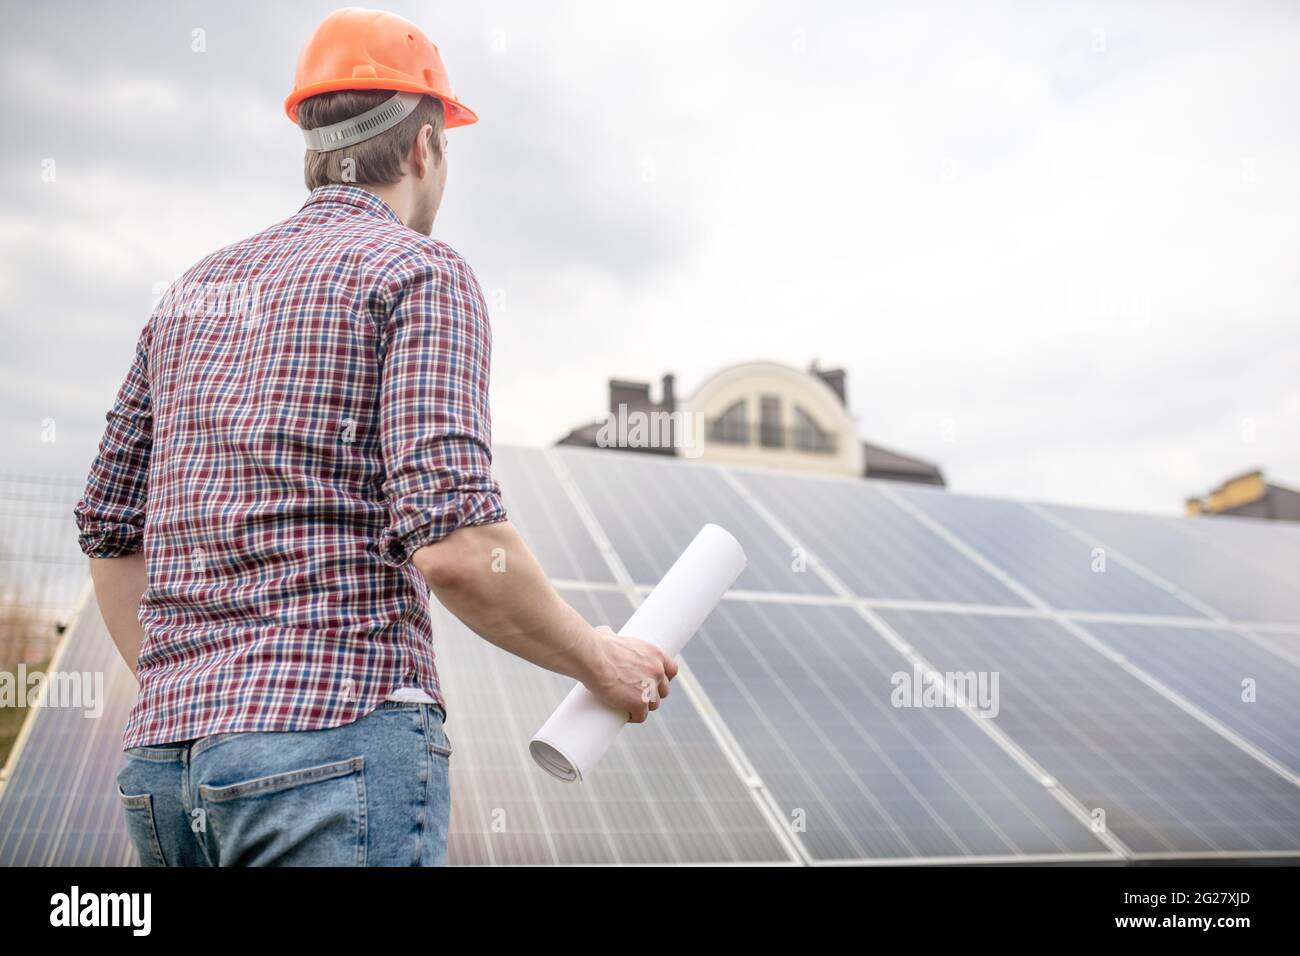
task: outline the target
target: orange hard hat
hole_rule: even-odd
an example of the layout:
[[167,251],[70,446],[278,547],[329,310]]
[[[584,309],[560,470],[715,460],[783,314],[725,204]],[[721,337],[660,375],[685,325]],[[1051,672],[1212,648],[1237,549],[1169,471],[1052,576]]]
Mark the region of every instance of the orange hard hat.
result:
[[402,17],[382,11],[351,7],[334,11],[323,20],[309,38],[298,59],[293,90],[284,103],[288,117],[297,123],[297,107],[303,100],[322,93],[346,90],[382,90],[428,94],[444,103],[445,129],[476,123],[477,115],[455,98],[438,49],[418,27]]

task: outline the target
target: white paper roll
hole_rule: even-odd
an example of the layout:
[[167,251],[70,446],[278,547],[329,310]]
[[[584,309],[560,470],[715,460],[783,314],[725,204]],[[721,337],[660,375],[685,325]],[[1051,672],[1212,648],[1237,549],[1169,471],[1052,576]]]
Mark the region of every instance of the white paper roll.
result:
[[[673,657],[680,653],[746,566],[746,554],[732,535],[712,523],[706,524],[618,633],[654,643]],[[628,721],[630,715],[605,706],[579,682],[529,743],[530,753],[541,768],[563,781],[580,781],[587,777]]]

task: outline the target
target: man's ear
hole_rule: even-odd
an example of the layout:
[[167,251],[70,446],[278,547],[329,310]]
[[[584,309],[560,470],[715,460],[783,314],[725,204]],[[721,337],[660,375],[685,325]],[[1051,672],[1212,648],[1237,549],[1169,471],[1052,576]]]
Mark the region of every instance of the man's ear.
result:
[[433,127],[426,123],[420,130],[412,145],[409,157],[413,171],[418,179],[422,179],[431,173],[434,167],[434,152],[432,147]]

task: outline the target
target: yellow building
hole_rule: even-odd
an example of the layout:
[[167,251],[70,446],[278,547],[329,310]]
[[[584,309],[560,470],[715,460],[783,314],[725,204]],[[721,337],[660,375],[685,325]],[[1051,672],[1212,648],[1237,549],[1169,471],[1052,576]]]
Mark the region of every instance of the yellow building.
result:
[[1292,489],[1267,482],[1261,470],[1254,470],[1226,480],[1205,497],[1189,497],[1185,502],[1187,515],[1201,515],[1222,514],[1263,518],[1277,520],[1300,521],[1300,492]]

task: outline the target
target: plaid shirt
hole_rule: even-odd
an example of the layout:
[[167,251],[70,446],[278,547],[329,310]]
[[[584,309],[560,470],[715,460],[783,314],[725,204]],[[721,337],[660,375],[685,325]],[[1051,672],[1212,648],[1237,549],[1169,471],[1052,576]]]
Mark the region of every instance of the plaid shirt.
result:
[[348,724],[373,710],[396,687],[419,686],[445,707],[435,666],[427,584],[408,556],[460,527],[500,521],[507,515],[490,469],[490,326],[482,291],[466,262],[447,245],[406,228],[386,202],[355,186],[331,185],[315,189],[297,215],[200,261],[168,290],[144,328],[75,513],[83,552],[94,557],[122,556],[143,549],[149,578],[139,613],[145,636],[138,662],[139,696],[127,722],[123,747],[174,742],[221,732],[311,730]]

